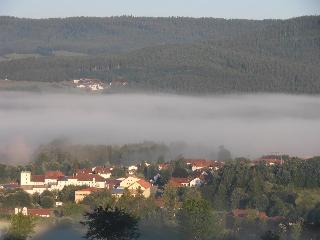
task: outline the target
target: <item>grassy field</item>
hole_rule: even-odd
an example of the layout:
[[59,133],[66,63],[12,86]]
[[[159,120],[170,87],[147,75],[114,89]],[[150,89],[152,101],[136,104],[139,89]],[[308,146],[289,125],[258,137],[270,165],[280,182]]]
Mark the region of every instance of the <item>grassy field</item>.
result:
[[87,56],[86,54],[82,53],[75,52],[65,51],[55,51],[54,54],[56,56],[71,57],[83,56]]
[[[43,57],[42,55],[35,53],[10,53],[12,54],[8,54],[1,56],[0,57],[0,61],[8,61],[21,59],[32,58],[36,58]],[[82,53],[67,51],[58,50],[53,52],[53,56],[62,57],[76,57],[87,56],[86,54]]]
[[10,80],[6,81],[4,80],[0,80],[0,91],[21,91],[38,92],[67,93],[76,93],[80,92],[78,88],[77,90],[71,83],[67,81],[59,82],[44,82],[22,81],[18,81]]
[[6,61],[15,60],[28,58],[37,57],[41,57],[41,55],[37,54],[26,54],[10,53],[12,54],[8,54],[0,57],[0,61]]

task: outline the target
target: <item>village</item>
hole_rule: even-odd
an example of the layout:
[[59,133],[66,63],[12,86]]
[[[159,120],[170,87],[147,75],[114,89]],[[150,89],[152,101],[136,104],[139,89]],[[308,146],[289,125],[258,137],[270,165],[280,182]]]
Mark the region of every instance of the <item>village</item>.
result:
[[[66,176],[60,171],[48,171],[43,175],[35,175],[28,171],[22,171],[20,174],[20,179],[19,183],[9,183],[0,185],[0,192],[5,190],[20,189],[31,195],[42,195],[45,191],[56,192],[62,191],[65,187],[72,186],[81,188],[74,192],[74,203],[79,204],[88,196],[99,191],[109,191],[114,199],[120,199],[125,192],[129,192],[133,197],[139,195],[145,198],[152,198],[161,207],[163,207],[162,193],[165,186],[169,186],[175,188],[197,188],[206,184],[209,180],[209,176],[223,168],[226,163],[223,161],[200,159],[181,159],[180,161],[186,166],[189,171],[188,176],[180,177],[171,175],[169,180],[163,184],[163,177],[159,172],[147,180],[139,170],[147,171],[152,164],[145,162],[141,164],[124,167],[125,173],[125,177],[114,177],[112,174],[115,167],[98,166],[90,168],[79,169],[71,176]],[[21,214],[48,218],[53,216],[54,209],[63,206],[64,202],[56,200],[53,208],[30,208],[18,206],[14,209],[6,209],[0,208],[0,213],[14,214],[23,213]],[[255,160],[250,163],[256,165],[263,162],[266,166],[283,165],[282,156],[272,155],[268,155]],[[229,214],[239,217],[243,217],[247,215],[247,211],[242,209],[235,209]],[[157,170],[160,172],[169,168],[172,166],[172,162],[156,164]],[[268,219],[265,213],[256,212],[257,216]]]

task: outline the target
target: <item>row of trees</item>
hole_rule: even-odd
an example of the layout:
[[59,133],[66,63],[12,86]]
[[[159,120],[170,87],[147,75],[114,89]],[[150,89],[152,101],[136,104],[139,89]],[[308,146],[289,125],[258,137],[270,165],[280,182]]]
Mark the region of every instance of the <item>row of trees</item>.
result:
[[306,160],[292,159],[287,161],[282,165],[267,166],[263,163],[252,167],[250,163],[244,160],[240,160],[226,165],[220,170],[212,175],[209,184],[202,188],[203,195],[216,209],[225,210],[229,210],[239,208],[252,208],[265,212],[270,216],[300,216],[305,217],[307,213],[313,206],[312,204],[307,205],[308,200],[301,196],[306,194],[301,190],[308,191],[315,191],[320,188],[319,168],[320,160],[318,157],[305,161]]
[[36,152],[34,161],[27,167],[35,174],[41,174],[48,170],[60,170],[67,175],[72,175],[76,169],[103,165],[120,166],[127,166],[139,163],[143,160],[146,160],[150,162],[156,162],[160,159],[170,159],[170,150],[166,145],[149,142],[138,144],[129,144],[120,146],[108,145],[73,145],[68,143],[63,140],[56,140],[49,144],[41,146],[39,148]]

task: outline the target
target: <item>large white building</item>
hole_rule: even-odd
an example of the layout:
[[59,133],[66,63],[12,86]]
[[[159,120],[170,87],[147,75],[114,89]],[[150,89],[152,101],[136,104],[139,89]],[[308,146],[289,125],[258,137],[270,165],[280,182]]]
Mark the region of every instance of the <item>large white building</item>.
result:
[[43,175],[32,175],[30,171],[22,171],[20,178],[20,184],[22,189],[31,194],[37,193],[41,193],[46,190],[52,191],[53,190],[62,190],[66,186],[71,186],[69,185],[78,186],[85,186],[99,188],[106,188],[106,178],[105,178],[98,174],[89,174],[85,173],[81,174],[77,174],[76,176],[64,176],[64,174],[59,171],[51,171],[47,172]]

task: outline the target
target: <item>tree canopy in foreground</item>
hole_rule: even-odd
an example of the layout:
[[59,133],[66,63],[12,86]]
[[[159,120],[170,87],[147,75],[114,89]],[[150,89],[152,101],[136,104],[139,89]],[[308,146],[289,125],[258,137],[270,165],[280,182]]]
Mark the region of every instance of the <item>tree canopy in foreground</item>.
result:
[[84,216],[86,221],[80,222],[84,225],[88,227],[88,230],[85,237],[88,239],[97,239],[101,240],[105,239],[110,240],[127,240],[136,239],[140,236],[138,229],[138,219],[135,217],[127,213],[123,210],[116,207],[107,206],[106,208],[99,207],[95,209],[91,212],[87,212]]

